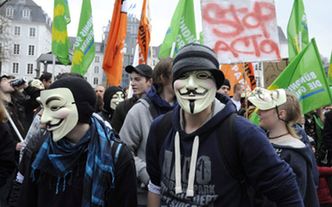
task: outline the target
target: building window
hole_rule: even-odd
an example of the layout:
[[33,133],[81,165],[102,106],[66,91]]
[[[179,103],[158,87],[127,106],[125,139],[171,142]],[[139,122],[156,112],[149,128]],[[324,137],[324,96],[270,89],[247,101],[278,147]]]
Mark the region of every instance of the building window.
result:
[[3,25],[0,25],[0,34],[3,34]]
[[36,35],[36,28],[30,28],[29,36],[31,37],[35,37]]
[[93,80],[93,84],[96,85],[98,84],[98,78],[96,76]]
[[100,57],[99,56],[95,56],[95,62],[98,63],[100,62]]
[[100,67],[96,66],[94,68],[94,73],[97,73],[95,74],[99,73],[99,68]]
[[15,26],[14,30],[14,34],[17,36],[21,35],[20,34],[20,27],[16,26]]
[[6,10],[6,17],[13,17],[14,13],[14,9],[11,7],[7,7]]
[[28,9],[23,9],[22,13],[22,17],[26,19],[29,19],[30,17],[30,10]]
[[27,64],[27,74],[33,74],[33,64]]
[[0,56],[2,56],[2,43],[0,41]]
[[33,45],[29,45],[28,48],[28,55],[34,55],[34,47],[36,46]]
[[19,67],[19,63],[13,63],[13,68],[12,73],[17,74],[18,72]]
[[14,54],[18,55],[20,51],[20,45],[18,44],[14,44]]

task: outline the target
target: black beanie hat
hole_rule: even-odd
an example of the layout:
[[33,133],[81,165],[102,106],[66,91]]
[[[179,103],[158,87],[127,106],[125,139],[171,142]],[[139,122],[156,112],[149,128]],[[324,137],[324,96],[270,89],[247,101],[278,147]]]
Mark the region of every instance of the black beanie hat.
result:
[[90,119],[92,115],[93,112],[95,112],[96,104],[96,95],[91,85],[84,79],[77,77],[65,77],[67,78],[62,78],[52,83],[48,89],[63,88],[68,88],[72,93],[75,100],[75,103],[77,107],[79,119],[78,120],[79,123],[90,123]]
[[219,68],[219,63],[216,55],[213,50],[206,46],[199,44],[195,43],[191,43],[187,45],[180,49],[180,50],[175,57],[173,63],[173,82],[179,78],[181,74],[191,71],[206,70],[211,72],[216,82],[217,89],[220,88],[224,81],[224,76],[223,72]]
[[231,87],[230,83],[228,79],[224,79],[224,81],[222,85],[228,86],[229,88],[230,90],[231,88]]
[[104,107],[103,105],[104,110],[108,111],[106,112],[111,112],[110,103],[113,96],[116,92],[121,91],[123,90],[119,87],[113,86],[110,87],[105,90],[103,98],[104,102]]

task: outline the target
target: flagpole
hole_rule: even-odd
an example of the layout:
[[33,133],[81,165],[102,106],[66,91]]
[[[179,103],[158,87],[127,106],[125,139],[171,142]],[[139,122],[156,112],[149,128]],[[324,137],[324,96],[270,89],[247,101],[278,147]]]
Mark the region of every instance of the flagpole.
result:
[[22,136],[16,126],[14,122],[6,109],[5,107],[4,110],[5,114],[14,130],[16,134],[21,142],[24,142],[24,140]]
[[55,73],[55,56],[52,52],[52,81],[54,81]]

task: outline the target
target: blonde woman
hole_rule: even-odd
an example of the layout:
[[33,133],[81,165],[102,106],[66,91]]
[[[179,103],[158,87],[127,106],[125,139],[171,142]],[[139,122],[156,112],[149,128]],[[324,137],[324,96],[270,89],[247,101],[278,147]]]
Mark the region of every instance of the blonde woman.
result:
[[[309,147],[301,141],[294,128],[294,124],[300,120],[301,116],[300,106],[297,98],[292,94],[283,89],[273,90],[269,90],[262,88],[256,88],[252,93],[248,99],[252,103],[258,108],[258,113],[260,120],[260,126],[266,130],[270,142],[279,156],[290,165],[296,175],[297,181],[305,206],[316,207],[314,206],[319,206],[316,190],[316,185],[318,178],[314,175],[317,175],[317,169],[316,164],[314,161],[313,154]],[[263,206],[272,206],[270,204]]]
[[0,206],[7,206],[6,202],[10,187],[10,183],[11,183],[10,179],[13,175],[16,166],[15,161],[15,144],[11,136],[9,127],[6,121],[5,109],[2,100],[1,91],[0,93]]

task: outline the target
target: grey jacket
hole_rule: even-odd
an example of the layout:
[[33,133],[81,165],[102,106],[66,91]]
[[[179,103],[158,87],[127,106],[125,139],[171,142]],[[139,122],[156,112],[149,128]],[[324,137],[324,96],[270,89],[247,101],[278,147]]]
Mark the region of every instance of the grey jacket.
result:
[[143,99],[139,99],[139,101],[129,110],[119,134],[120,138],[129,148],[132,152],[134,157],[136,169],[136,174],[138,179],[147,186],[149,180],[149,176],[146,170],[146,161],[145,156],[146,148],[146,144],[150,128],[153,118],[149,110],[150,105],[147,101]]

